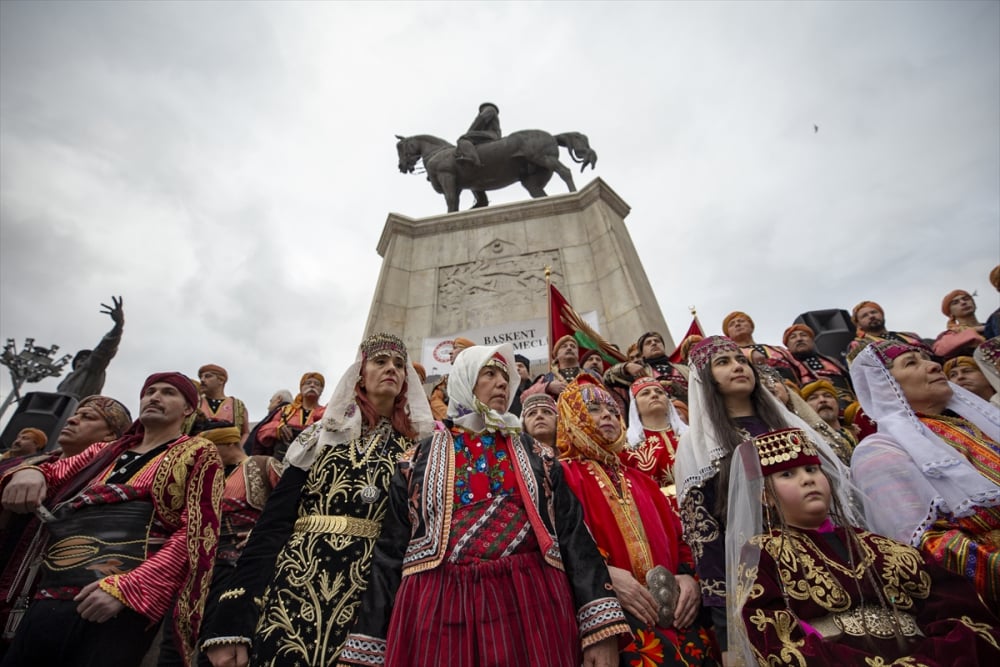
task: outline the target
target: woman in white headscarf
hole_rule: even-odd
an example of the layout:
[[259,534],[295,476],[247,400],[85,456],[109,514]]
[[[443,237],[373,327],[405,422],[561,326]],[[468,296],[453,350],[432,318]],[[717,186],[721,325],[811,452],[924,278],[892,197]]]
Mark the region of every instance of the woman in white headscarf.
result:
[[569,667],[618,665],[617,637],[629,631],[602,558],[584,524],[580,505],[563,481],[560,466],[520,430],[519,419],[508,411],[513,397],[509,382],[516,375],[513,348],[507,344],[495,347],[477,346],[463,350],[455,360],[449,382],[448,422],[401,462],[390,489],[391,507],[378,542],[370,582],[359,617],[340,657],[341,664],[423,667],[476,667],[483,665]]
[[865,495],[865,510],[870,528],[913,546],[948,569],[969,577],[992,610],[1000,609],[1000,411],[984,400],[947,380],[940,365],[928,358],[924,350],[893,341],[884,341],[868,345],[851,363],[851,374],[859,402],[867,415],[878,424],[878,431],[862,440],[853,454],[851,469],[855,481]]
[[220,595],[202,636],[202,647],[215,667],[247,665],[248,657],[254,666],[334,665],[366,585],[375,542],[389,503],[387,490],[397,459],[433,429],[433,421],[423,388],[402,341],[392,334],[376,333],[363,340],[356,359],[338,383],[321,422],[312,425],[293,442],[284,461],[288,465],[262,512],[239,562],[230,587]]

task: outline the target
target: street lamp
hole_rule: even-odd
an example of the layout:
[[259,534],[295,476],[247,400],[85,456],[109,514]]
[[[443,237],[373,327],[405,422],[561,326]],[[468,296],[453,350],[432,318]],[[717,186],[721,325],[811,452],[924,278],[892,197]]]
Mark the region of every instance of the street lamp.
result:
[[22,400],[19,391],[25,382],[36,383],[47,377],[58,377],[71,358],[71,355],[65,355],[57,360],[53,358],[60,348],[57,344],[47,348],[35,344],[35,338],[26,338],[22,350],[18,352],[13,338],[8,338],[0,355],[0,363],[9,369],[13,387],[0,408],[0,418],[12,402]]

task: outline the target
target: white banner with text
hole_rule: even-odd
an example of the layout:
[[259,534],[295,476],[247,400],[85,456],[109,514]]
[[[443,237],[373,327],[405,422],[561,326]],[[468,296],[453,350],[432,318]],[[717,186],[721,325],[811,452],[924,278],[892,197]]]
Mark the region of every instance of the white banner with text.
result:
[[[458,337],[467,338],[477,344],[490,345],[509,343],[513,346],[515,353],[526,357],[534,364],[541,363],[548,367],[548,322],[547,317],[517,322],[510,322],[495,326],[458,332],[446,337],[436,338],[424,338],[423,343],[421,361],[428,376],[449,374],[451,369],[450,358],[454,339]],[[599,334],[598,318],[597,311],[589,311],[579,316]]]

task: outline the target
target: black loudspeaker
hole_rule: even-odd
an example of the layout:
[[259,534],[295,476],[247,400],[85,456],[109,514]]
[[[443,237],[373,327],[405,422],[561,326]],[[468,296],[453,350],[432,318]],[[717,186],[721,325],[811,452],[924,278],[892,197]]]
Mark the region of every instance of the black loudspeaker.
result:
[[797,317],[794,322],[808,325],[815,333],[815,342],[817,351],[846,365],[846,354],[848,346],[856,335],[856,329],[848,312],[841,309],[825,309],[806,312]]
[[56,439],[68,418],[72,416],[78,404],[77,399],[71,395],[58,393],[32,392],[23,395],[14,414],[0,436],[0,452],[8,449],[22,429],[30,427],[37,428],[46,433],[48,440],[45,450],[52,450],[56,445]]

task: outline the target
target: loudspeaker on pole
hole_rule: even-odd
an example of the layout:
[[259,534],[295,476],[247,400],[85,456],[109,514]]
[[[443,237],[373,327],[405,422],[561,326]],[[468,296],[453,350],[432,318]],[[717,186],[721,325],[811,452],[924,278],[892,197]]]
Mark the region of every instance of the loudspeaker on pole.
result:
[[45,451],[55,448],[58,435],[68,419],[73,414],[78,404],[77,398],[67,394],[39,392],[32,392],[23,395],[14,414],[0,435],[0,451],[7,451],[21,429],[32,427],[39,429],[46,433],[48,440]]

